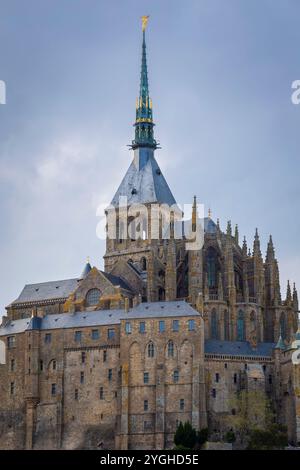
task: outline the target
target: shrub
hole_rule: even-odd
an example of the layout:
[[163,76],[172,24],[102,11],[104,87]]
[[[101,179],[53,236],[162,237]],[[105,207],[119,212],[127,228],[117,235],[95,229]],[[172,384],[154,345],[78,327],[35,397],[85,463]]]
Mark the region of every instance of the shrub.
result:
[[236,437],[234,432],[232,430],[228,431],[225,435],[225,442],[230,443],[234,443],[236,441]]
[[192,426],[190,422],[185,422],[183,425],[181,421],[177,429],[174,437],[174,441],[176,448],[185,449],[193,449],[197,441],[197,435],[196,431]]

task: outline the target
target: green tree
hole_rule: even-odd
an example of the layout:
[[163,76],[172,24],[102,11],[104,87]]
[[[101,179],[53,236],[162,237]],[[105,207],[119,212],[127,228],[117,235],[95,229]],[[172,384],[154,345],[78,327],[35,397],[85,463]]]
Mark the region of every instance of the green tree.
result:
[[264,430],[260,429],[253,429],[250,434],[248,445],[248,450],[263,450],[282,449],[288,445],[287,429],[283,426],[276,424],[272,424],[269,428]]
[[174,442],[177,449],[193,449],[197,441],[197,434],[195,429],[194,429],[189,421],[188,421],[183,424],[180,422],[175,434],[174,438]]
[[249,435],[252,430],[257,429],[265,430],[270,426],[274,419],[274,414],[272,410],[271,403],[264,392],[256,390],[257,391],[252,391],[242,390],[230,399],[228,403],[231,414],[227,418],[227,423],[235,432],[239,437],[242,444],[244,444],[245,440]]
[[200,447],[208,440],[209,434],[208,428],[202,428],[197,434],[197,441],[200,446]]

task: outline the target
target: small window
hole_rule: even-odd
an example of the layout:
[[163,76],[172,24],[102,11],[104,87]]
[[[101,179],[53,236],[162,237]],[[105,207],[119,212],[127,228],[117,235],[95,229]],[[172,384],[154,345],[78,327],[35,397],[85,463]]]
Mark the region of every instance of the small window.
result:
[[235,385],[237,382],[237,374],[235,373],[233,377],[233,381]]
[[107,334],[108,339],[111,340],[115,338],[115,330],[113,329],[108,329]]
[[194,319],[190,319],[189,321],[188,319],[188,330],[191,331],[195,331],[195,321]]
[[125,330],[126,334],[131,334],[132,330],[131,327],[131,323],[129,322],[125,322]]
[[168,343],[168,357],[173,357],[174,355],[174,344],[172,340],[171,339]]
[[78,400],[78,389],[75,389],[74,394],[74,399],[77,400]]
[[215,398],[216,398],[216,389],[212,389],[212,397]]
[[99,330],[97,329],[93,329],[92,332],[91,336],[93,340],[98,340],[99,338]]
[[83,384],[84,382],[84,373],[82,370],[80,373],[80,383]]
[[53,360],[52,363],[52,369],[55,370],[56,370],[56,360]]
[[45,336],[45,343],[49,344],[50,342],[51,344],[51,340],[52,338],[51,333],[46,333]]
[[111,381],[112,379],[112,369],[108,369],[108,380]]
[[148,345],[148,356],[149,358],[153,358],[155,353],[155,350],[153,342],[150,342]]
[[8,349],[15,347],[15,336],[11,336],[7,337],[7,345]]
[[234,409],[231,410],[232,415],[236,415],[236,410]]
[[172,328],[174,332],[178,332],[179,330],[179,320],[173,320],[172,324]]
[[148,400],[144,400],[144,411],[148,411]]
[[14,395],[15,393],[15,384],[16,383],[12,382],[10,384],[10,395]]
[[165,322],[164,320],[160,320],[159,323],[159,332],[161,333],[165,332]]
[[40,371],[43,371],[44,366],[43,361],[44,360],[40,360]]
[[244,365],[244,369],[247,370],[247,364],[245,363]]
[[54,396],[56,395],[56,384],[54,383],[52,384],[51,385],[51,395]]
[[11,359],[10,366],[11,373],[12,372],[16,371],[15,370],[15,359]]
[[105,349],[103,352],[103,362],[106,362],[107,358],[107,352]]
[[226,370],[228,366],[227,367],[227,363],[226,364],[225,362],[224,367]]
[[216,373],[215,376],[215,382],[218,383],[219,381],[219,373]]
[[266,370],[266,365],[264,363],[263,368],[264,373]]
[[142,321],[143,322],[140,322],[139,327],[139,331],[142,335],[143,334],[146,332],[146,325],[144,321]]
[[86,360],[86,353],[83,351],[81,354],[81,363],[84,364],[85,364]]
[[269,375],[268,381],[270,385],[271,383],[272,385],[272,375]]
[[99,392],[99,396],[100,400],[104,400],[104,391],[103,387],[100,387]]
[[184,411],[185,406],[185,402],[183,398],[181,398],[179,402],[179,407],[180,411]]
[[149,382],[149,373],[148,372],[144,372],[144,384],[148,384]]
[[177,370],[176,369],[173,373],[173,381],[174,383],[178,383],[179,379],[179,371]]
[[75,333],[74,338],[76,342],[81,342],[82,336],[82,332],[80,331],[75,331]]

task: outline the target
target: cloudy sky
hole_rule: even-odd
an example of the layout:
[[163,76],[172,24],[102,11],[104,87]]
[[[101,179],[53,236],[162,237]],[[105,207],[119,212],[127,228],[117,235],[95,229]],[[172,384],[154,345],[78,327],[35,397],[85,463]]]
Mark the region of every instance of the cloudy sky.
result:
[[283,293],[288,278],[300,285],[299,209],[300,205],[299,169],[299,139],[300,107],[291,103],[291,83],[300,78],[299,31],[300,4],[298,0],[138,0],[1,0],[0,25],[0,77],[7,85],[7,105],[0,105],[0,257],[1,261],[0,298],[1,313],[6,305],[17,297],[24,284],[79,276],[88,255],[95,266],[103,267],[104,243],[96,237],[97,205],[110,201],[133,156],[126,146],[132,139],[136,96],[138,92],[141,49],[140,15],[150,14],[147,40],[150,92],[153,99],[156,136],[163,146],[157,153],[157,159],[178,202],[189,203],[195,193],[206,208],[211,207],[213,218],[220,218],[221,227],[225,229],[227,220],[238,223],[241,236],[245,234],[251,247],[256,226],[259,230],[264,255],[268,238],[272,232],[280,268]]

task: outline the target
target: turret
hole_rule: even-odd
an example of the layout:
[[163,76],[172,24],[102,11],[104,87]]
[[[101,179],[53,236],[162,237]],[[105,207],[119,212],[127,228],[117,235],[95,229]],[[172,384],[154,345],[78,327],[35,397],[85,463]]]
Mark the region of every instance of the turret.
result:
[[245,235],[243,241],[242,252],[243,258],[246,258],[247,256],[247,243]]
[[292,303],[292,298],[290,284],[289,279],[287,282],[286,300],[285,302],[287,306],[290,306]]
[[239,235],[238,226],[236,223],[235,228],[235,236],[234,234],[236,244],[238,245],[239,243]]

